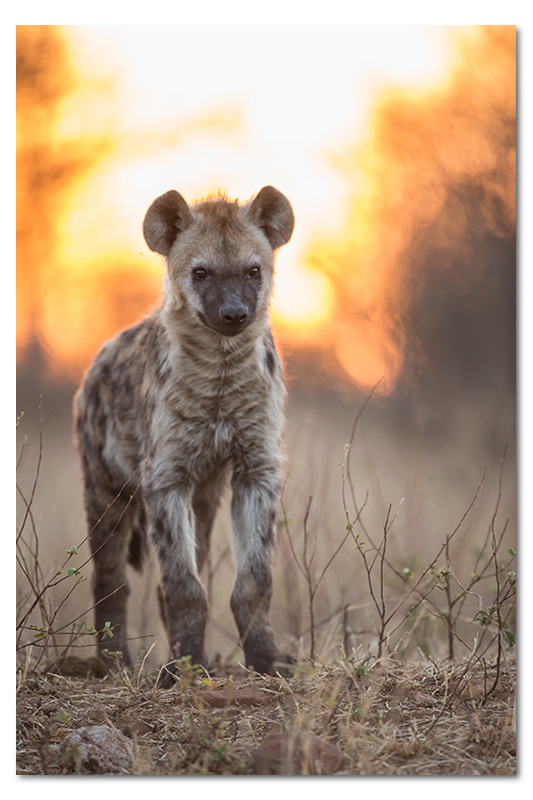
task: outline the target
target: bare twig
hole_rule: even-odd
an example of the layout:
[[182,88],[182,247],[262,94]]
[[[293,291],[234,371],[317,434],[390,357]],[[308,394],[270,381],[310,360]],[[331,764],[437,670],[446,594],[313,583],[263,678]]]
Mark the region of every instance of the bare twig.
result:
[[42,395],[39,401],[39,416],[40,420],[39,429],[39,448],[36,472],[29,501],[26,506],[26,510],[17,537],[17,543],[22,535],[33,503],[37,486],[39,480],[43,449],[43,429],[42,406]]

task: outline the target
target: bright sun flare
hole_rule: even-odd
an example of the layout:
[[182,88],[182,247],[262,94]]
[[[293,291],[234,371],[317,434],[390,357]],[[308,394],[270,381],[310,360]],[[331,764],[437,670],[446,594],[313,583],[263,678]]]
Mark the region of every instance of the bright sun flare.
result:
[[[157,299],[154,288],[161,281],[162,263],[143,242],[141,224],[146,208],[158,194],[175,187],[190,201],[222,189],[230,197],[248,198],[266,184],[274,184],[289,197],[296,211],[296,230],[289,246],[279,252],[273,314],[279,333],[297,346],[330,345],[347,376],[364,387],[374,380],[376,371],[388,373],[383,386],[393,386],[402,364],[383,323],[382,299],[387,251],[393,260],[399,251],[392,231],[378,239],[373,214],[381,187],[372,183],[356,156],[347,170],[339,155],[367,141],[380,98],[405,90],[414,98],[437,93],[449,80],[460,42],[476,35],[476,30],[441,27],[235,27],[147,27],[63,26],[58,29],[68,45],[73,90],[64,92],[53,128],[53,147],[68,152],[71,143],[86,142],[92,165],[72,178],[57,227],[55,273],[68,275],[69,302],[58,279],[48,282],[42,294],[41,338],[50,354],[66,361],[85,363],[94,347],[81,308],[114,264],[150,293],[150,303]],[[334,337],[339,296],[326,246],[315,258],[309,244],[322,241],[337,242],[330,251],[356,244],[359,257],[346,268],[347,294],[358,320],[341,341]],[[106,338],[120,319],[99,309],[95,338]],[[434,191],[421,204],[435,204],[440,196]],[[357,200],[359,211],[354,227],[351,215]],[[376,155],[367,148],[368,159]]]

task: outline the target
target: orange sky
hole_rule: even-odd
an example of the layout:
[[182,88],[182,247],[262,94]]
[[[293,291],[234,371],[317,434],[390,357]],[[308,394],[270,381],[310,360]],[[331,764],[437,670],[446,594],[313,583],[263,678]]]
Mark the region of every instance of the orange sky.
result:
[[283,190],[293,202],[298,222],[293,240],[279,255],[273,315],[281,346],[318,352],[331,371],[365,390],[383,378],[379,391],[391,393],[403,373],[405,344],[404,325],[409,306],[405,277],[413,233],[432,227],[444,247],[455,247],[467,224],[458,211],[449,212],[450,185],[466,181],[482,183],[486,197],[485,225],[504,232],[514,225],[514,148],[501,142],[494,121],[515,113],[515,28],[225,28],[202,28],[18,26],[17,337],[21,358],[34,337],[41,343],[52,369],[77,380],[105,339],[149,311],[158,300],[164,266],[142,240],[141,219],[154,196],[174,187],[191,200],[219,189],[244,200],[268,182]]

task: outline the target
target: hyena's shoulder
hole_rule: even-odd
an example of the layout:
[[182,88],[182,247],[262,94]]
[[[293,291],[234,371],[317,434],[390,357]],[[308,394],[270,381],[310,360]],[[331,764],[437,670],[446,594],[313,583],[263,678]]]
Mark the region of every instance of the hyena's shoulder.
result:
[[94,386],[99,384],[103,387],[115,388],[119,385],[130,384],[142,370],[143,353],[151,336],[151,319],[146,319],[136,325],[117,334],[114,338],[106,342],[95,358],[85,378],[82,388],[82,393],[86,393]]
[[144,451],[143,443],[158,380],[165,380],[164,376],[168,371],[167,360],[168,346],[165,340],[165,332],[155,315],[122,332],[105,344],[94,360],[75,399],[75,434],[82,457],[101,461],[117,475],[134,472]]
[[158,319],[156,315],[145,319],[136,325],[123,331],[104,345],[91,366],[76,399],[77,415],[97,414],[120,419],[138,412],[133,408],[142,394],[143,386],[152,385],[168,371],[168,345],[164,329],[159,323]]
[[265,361],[268,373],[273,380],[278,377],[282,378],[283,369],[281,360],[270,328],[268,326],[264,342],[265,356]]

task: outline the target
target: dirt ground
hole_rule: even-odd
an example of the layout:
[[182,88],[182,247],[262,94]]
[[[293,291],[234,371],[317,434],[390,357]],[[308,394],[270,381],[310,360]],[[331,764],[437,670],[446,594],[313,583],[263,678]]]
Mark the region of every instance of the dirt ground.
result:
[[[417,775],[514,775],[516,771],[516,725],[515,662],[508,660],[500,665],[499,680],[494,688],[497,667],[494,661],[406,662],[389,659],[363,665],[343,660],[332,666],[299,664],[293,678],[262,676],[242,670],[219,670],[219,677],[186,665],[172,690],[155,689],[156,673],[107,673],[97,660],[68,658],[48,672],[33,674],[19,672],[17,699],[17,774],[22,775],[55,775],[99,770],[69,763],[61,744],[71,733],[85,726],[107,726],[123,734],[131,744],[132,759],[117,772],[135,775],[204,774],[243,775],[258,774]],[[288,736],[297,736],[319,748],[317,758],[286,761],[271,750],[286,745]],[[322,757],[320,748],[329,746],[334,759]]]

